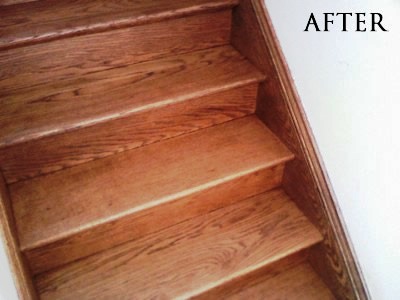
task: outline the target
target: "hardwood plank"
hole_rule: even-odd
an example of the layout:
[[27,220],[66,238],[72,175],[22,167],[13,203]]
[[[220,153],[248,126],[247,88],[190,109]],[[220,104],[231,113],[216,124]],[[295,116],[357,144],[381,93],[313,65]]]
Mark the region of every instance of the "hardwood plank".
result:
[[90,1],[82,0],[60,0],[56,1],[48,0],[42,0],[10,6],[4,6],[0,11],[0,49],[15,47],[78,35],[104,31],[112,29],[159,21],[172,18],[176,18],[231,7],[237,4],[238,0],[177,0],[173,1],[165,0],[155,0],[151,1],[143,0],[132,1],[126,0],[113,1],[107,0],[94,0]]
[[8,189],[0,171],[0,238],[5,248],[12,272],[15,286],[20,299],[33,300],[38,298],[33,284],[32,278],[26,263],[20,251],[17,236],[17,232],[13,214]]
[[[193,133],[129,151],[52,174],[13,184],[10,187],[21,247],[31,259],[32,271],[37,272],[60,263],[107,248],[159,228],[165,224],[192,216],[197,213],[174,211],[174,206],[187,205],[187,211],[195,201],[201,201],[209,209],[231,201],[236,201],[267,190],[279,185],[283,169],[281,165],[293,158],[292,154],[282,145],[256,117],[250,116],[198,131]],[[152,215],[160,215],[159,209],[165,209],[172,213],[170,218],[153,218]],[[171,203],[176,200],[184,201],[180,204],[176,203],[169,208],[160,208],[159,205]],[[192,206],[196,212],[202,205],[198,203]],[[216,198],[215,202],[204,200]]]
[[4,51],[0,51],[0,90],[3,95],[17,92],[22,89],[32,87],[41,88],[40,85],[53,82],[73,80],[90,74],[115,68],[120,68],[140,62],[158,59],[172,54],[176,55],[229,44],[231,20],[231,10],[214,12],[149,24],[82,36],[78,36],[46,43]]
[[339,299],[369,299],[361,273],[358,269],[355,256],[352,252],[329,186],[329,180],[323,169],[321,160],[318,156],[315,143],[293,81],[273,29],[273,25],[261,0],[241,1],[239,8],[234,11],[232,33],[232,44],[248,59],[269,76],[260,88],[257,106],[257,116],[296,154],[296,159],[289,164],[285,170],[283,186],[285,190],[322,233],[325,239],[321,247],[317,247],[314,253],[310,258],[310,262],[324,280]]
[[30,2],[35,1],[40,1],[38,0],[0,0],[0,6],[11,5],[22,3]]
[[190,99],[204,96],[253,83],[261,80],[265,77],[234,50],[229,46],[219,47],[161,59],[90,74],[67,81],[45,84],[14,94],[2,93],[0,111],[0,148],[10,145],[97,124],[130,115],[142,111]]
[[263,194],[176,225],[132,243],[128,243],[71,264],[59,269],[40,275],[36,279],[37,287],[42,299],[73,299],[82,298],[87,299],[120,297],[144,299],[187,299],[211,288],[311,246],[322,239],[319,233],[280,189]]
[[215,125],[254,113],[258,87],[258,82],[249,85],[226,91],[157,108],[137,113],[127,117],[49,137],[0,149],[0,164],[7,182],[12,183],[55,172],[97,159],[102,158],[159,141]]
[[336,299],[307,262],[299,263],[293,261],[289,269],[290,264],[283,266],[279,264],[266,268],[263,273],[257,271],[257,275],[250,278],[235,282],[235,285],[231,283],[218,289],[213,290],[193,299],[199,300],[204,299],[215,299],[238,300],[252,299],[257,300],[262,300],[266,299],[271,300],[291,299],[302,300],[332,300]]

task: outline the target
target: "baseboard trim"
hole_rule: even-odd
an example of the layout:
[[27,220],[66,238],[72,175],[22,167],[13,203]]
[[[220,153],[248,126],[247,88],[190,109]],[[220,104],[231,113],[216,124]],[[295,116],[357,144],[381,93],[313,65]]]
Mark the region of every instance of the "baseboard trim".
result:
[[31,278],[30,273],[19,249],[12,211],[10,200],[8,196],[8,190],[1,172],[0,173],[0,239],[2,239],[8,258],[15,285],[20,300],[33,300],[38,299]]

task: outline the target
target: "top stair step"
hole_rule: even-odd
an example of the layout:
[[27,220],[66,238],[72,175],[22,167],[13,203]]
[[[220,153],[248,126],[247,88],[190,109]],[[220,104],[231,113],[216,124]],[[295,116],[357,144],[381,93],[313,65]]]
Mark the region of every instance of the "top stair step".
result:
[[111,29],[119,28],[153,22],[232,7],[238,4],[238,0],[152,0],[125,1],[94,0],[90,1],[78,0],[73,1],[67,0],[54,1],[50,0],[38,1],[2,7],[0,11],[0,49],[13,48],[25,45],[39,43],[66,37],[104,31]]

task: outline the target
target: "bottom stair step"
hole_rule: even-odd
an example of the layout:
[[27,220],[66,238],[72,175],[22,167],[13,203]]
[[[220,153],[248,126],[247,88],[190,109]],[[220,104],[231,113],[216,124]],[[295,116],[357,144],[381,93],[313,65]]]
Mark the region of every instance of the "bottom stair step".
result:
[[42,299],[178,299],[185,299],[200,295],[208,291],[277,261],[308,248],[322,240],[320,234],[282,190],[277,189],[239,202],[178,224],[135,241],[130,242],[56,269],[39,275],[35,279],[36,287]]
[[219,286],[191,299],[196,300],[223,299],[226,300],[266,300],[329,300],[334,300],[335,298],[319,276],[315,273],[313,269],[306,261],[308,251],[303,251],[283,259],[242,277],[236,279],[223,286]]
[[279,300],[283,299],[296,300],[333,300],[335,299],[333,295],[308,263],[304,263],[290,269],[278,273],[273,277],[267,276],[270,274],[267,274],[256,281],[254,285],[247,286],[241,291],[234,295],[222,298],[228,300],[250,299],[255,300]]

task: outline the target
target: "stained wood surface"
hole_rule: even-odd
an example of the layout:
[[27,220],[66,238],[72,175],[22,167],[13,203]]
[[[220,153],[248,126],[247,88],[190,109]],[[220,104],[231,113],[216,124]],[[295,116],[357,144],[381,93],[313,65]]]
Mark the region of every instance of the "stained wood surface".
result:
[[199,98],[193,99],[137,113],[127,117],[49,137],[0,149],[0,164],[7,182],[11,183],[58,171],[97,159],[102,158],[128,150],[187,133],[245,116],[255,112],[255,107],[258,83],[254,83],[245,86]]
[[[52,174],[17,183],[10,186],[19,237],[23,251],[35,253],[35,248],[49,249],[62,254],[65,247],[73,247],[79,255],[134,238],[137,233],[149,231],[148,227],[155,222],[151,216],[159,208],[156,206],[180,199],[187,198],[185,203],[202,200],[210,196],[218,195],[219,202],[230,201],[222,198],[226,196],[238,200],[243,196],[250,196],[280,184],[281,168],[265,171],[284,163],[293,158],[292,154],[282,145],[256,117],[250,116],[205,129],[186,135],[129,151]],[[48,257],[42,257],[36,265],[41,268],[54,264]],[[133,222],[136,213],[143,212],[140,226]],[[70,245],[77,234],[79,243]],[[67,251],[74,257],[74,251]],[[60,254],[55,255],[61,260]]]
[[11,5],[22,3],[30,2],[35,1],[41,1],[39,0],[0,0],[0,6]]
[[266,278],[271,278],[280,273],[306,262],[309,255],[309,248],[287,255],[264,266],[235,278],[224,284],[216,286],[190,298],[192,300],[225,299],[233,296],[241,292],[259,282],[265,281]]
[[36,277],[36,284],[42,299],[87,299],[121,297],[143,299],[186,299],[197,294],[280,259],[285,256],[298,252],[320,241],[321,237],[319,233],[280,189],[263,194],[176,225],[132,243],[128,243],[71,264],[51,272]]
[[[161,229],[171,226],[199,215],[204,214],[224,206],[280,186],[283,173],[283,165],[276,166],[250,173],[189,195],[178,198],[172,201],[130,214],[112,222],[102,224],[46,244],[24,251],[33,274],[38,274],[101,251],[128,241],[134,240]],[[107,238],[111,235],[113,239]]]
[[[0,164],[10,185],[10,202],[4,183],[0,179],[2,229],[19,282],[22,298],[35,298],[28,276],[34,274],[37,289],[43,299],[137,298],[141,299],[201,297],[209,293],[234,299],[288,297],[298,299],[332,299],[329,293],[306,263],[282,270],[282,261],[322,241],[321,235],[281,189],[262,194],[281,185],[286,163],[290,163],[284,178],[284,187],[322,232],[326,240],[312,250],[311,262],[339,297],[354,298],[358,277],[355,268],[332,203],[327,203],[321,170],[295,97],[274,38],[268,20],[262,19],[261,0],[242,1],[234,11],[232,36],[230,31],[231,9],[238,0],[117,1],[44,0],[35,2],[1,7],[0,15]],[[253,65],[267,74],[267,81],[261,86],[257,113],[288,145],[299,157],[291,163],[294,156],[255,116],[243,117],[253,111],[256,85],[265,78]],[[226,46],[231,35],[233,46],[250,59],[250,63],[231,46]],[[246,277],[269,267],[264,275]],[[15,225],[10,216],[14,212]],[[358,295],[363,297],[361,285]]]
[[317,247],[310,259],[312,265],[339,299],[368,299],[367,291],[364,287],[362,276],[357,268],[357,263],[354,255],[351,250],[329,187],[328,178],[324,171],[316,150],[316,146],[293,81],[273,29],[272,23],[267,14],[263,1],[259,0],[241,1],[240,6],[234,11],[232,31],[232,44],[256,66],[269,76],[260,88],[257,109],[257,116],[296,154],[296,159],[286,166],[283,187],[302,210],[319,229],[325,238],[321,247]]
[[4,179],[0,171],[0,241],[4,246],[8,258],[17,292],[20,299],[33,300],[37,299],[37,295],[33,285],[32,277],[19,248],[16,226],[12,210],[11,201],[9,197],[9,193]]
[[13,93],[17,93],[25,88],[47,89],[43,84],[72,80],[91,74],[115,68],[120,68],[140,62],[157,59],[167,56],[190,52],[229,44],[231,20],[231,10],[222,10],[224,11],[213,12],[138,26],[58,40],[50,43],[39,44],[0,52],[0,95],[7,95]]
[[57,39],[80,34],[85,34],[123,27],[164,20],[170,18],[175,18],[234,6],[239,1],[235,0],[177,0],[173,1],[165,0],[157,0],[153,1],[143,0],[134,1],[124,0],[115,1],[105,0],[94,0],[90,1],[82,0],[60,0],[56,1],[48,0],[42,0],[10,6],[4,6],[0,11],[0,49],[14,47]]
[[207,299],[245,300],[249,299],[260,300],[280,300],[284,299],[301,300],[334,300],[336,299],[310,265],[306,262],[296,265],[289,268],[278,264],[272,268],[266,268],[263,274],[260,272],[248,279],[242,279],[239,281],[235,281],[235,285],[231,283],[206,293],[200,297],[195,297],[196,300]]
[[0,116],[0,147],[9,146],[13,144],[30,140],[100,123],[119,118],[141,111],[174,103],[185,100],[208,95],[262,80],[264,76],[228,45],[211,49],[184,54],[95,73],[65,81],[59,81],[30,88],[16,94],[5,94],[1,97]]

